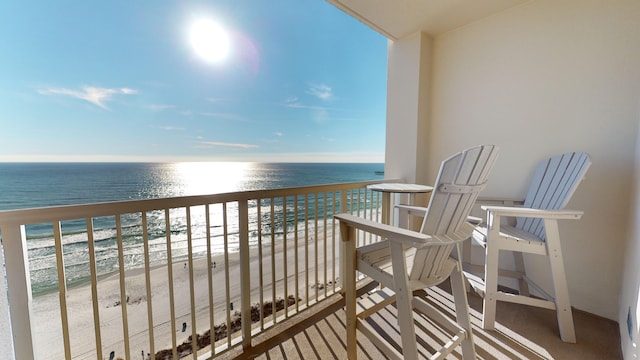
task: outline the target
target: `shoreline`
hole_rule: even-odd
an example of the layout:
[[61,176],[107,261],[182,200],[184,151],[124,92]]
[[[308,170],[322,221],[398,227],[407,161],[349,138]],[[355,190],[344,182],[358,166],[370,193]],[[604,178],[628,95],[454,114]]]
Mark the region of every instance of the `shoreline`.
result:
[[[304,302],[314,299],[319,284],[328,284],[324,277],[324,225],[318,225],[317,237],[312,228],[308,229],[310,241],[304,241],[304,228],[298,229],[298,293],[295,289],[295,249],[293,235],[287,237],[287,294],[284,293],[284,244],[281,237],[275,241],[273,251],[271,244],[263,246],[261,260],[258,247],[251,247],[249,256],[251,277],[251,306],[259,302],[261,292],[265,303],[272,301],[275,286],[276,301],[291,295],[296,296]],[[188,259],[172,263],[176,344],[182,344],[192,333],[191,301],[189,295],[193,291],[196,317],[196,332],[201,335],[215,326],[226,322],[226,311],[225,254],[214,254],[211,261],[216,263],[215,269],[209,269],[206,256],[193,258],[193,269],[188,269]],[[91,283],[87,283],[68,289],[66,297],[72,359],[96,359],[92,292]],[[116,357],[124,355],[122,311],[119,273],[113,273],[99,279],[97,286],[100,329],[103,357],[108,358],[109,351],[115,351]],[[127,323],[131,354],[133,358],[149,351],[149,345],[145,267],[125,270],[125,278]],[[58,291],[33,297],[36,358],[64,358]],[[154,353],[172,347],[171,318],[171,308],[169,300],[169,288],[168,265],[150,265],[151,296],[154,339]],[[239,252],[228,252],[229,301],[236,304],[234,311],[240,308],[240,273]],[[332,224],[327,221],[327,280],[334,284],[339,276],[338,264],[332,260],[331,245],[335,245],[336,257],[339,250],[339,243],[333,241]],[[212,286],[214,297],[214,322],[210,323],[208,270],[212,270]],[[261,262],[263,271],[263,287],[260,288],[258,270]],[[315,263],[315,248],[314,237],[318,238],[318,264]],[[193,273],[193,290],[190,284],[190,273]],[[305,264],[305,248],[309,260],[309,264]],[[184,333],[181,328],[182,323],[188,323]],[[272,263],[271,252],[276,255]],[[275,277],[271,272],[275,267]]]

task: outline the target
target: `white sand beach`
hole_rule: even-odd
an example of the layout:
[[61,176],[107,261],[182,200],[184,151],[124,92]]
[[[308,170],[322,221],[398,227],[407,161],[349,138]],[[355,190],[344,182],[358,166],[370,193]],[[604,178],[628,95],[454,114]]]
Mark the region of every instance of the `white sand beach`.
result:
[[[193,290],[196,313],[196,331],[201,334],[211,328],[209,306],[208,270],[213,273],[214,324],[226,323],[225,259],[223,255],[217,255],[211,259],[216,263],[215,268],[208,268],[206,258],[193,259],[193,269],[189,269],[187,261],[172,264],[176,336],[177,345],[183,343],[192,333],[191,305],[189,293]],[[69,323],[71,354],[73,359],[96,359],[96,347],[91,286],[86,285],[68,290],[66,297]],[[126,358],[124,352],[122,310],[119,275],[98,281],[98,301],[103,359],[108,359],[110,351],[115,351],[116,357]],[[139,359],[150,350],[148,329],[147,300],[144,269],[133,269],[126,272],[125,280],[126,296],[129,300],[125,307],[127,317],[131,359]],[[64,350],[58,292],[37,297],[33,301],[36,355],[38,359],[64,359]],[[305,265],[305,244],[301,235],[298,246],[298,272],[299,298],[306,302],[306,289],[310,298],[315,298],[316,284],[334,282],[339,275],[338,263],[334,264],[331,246],[335,244],[335,253],[338,257],[339,241],[332,242],[330,227],[327,232],[327,282],[324,278],[324,230],[318,228],[318,261],[316,265],[315,242],[309,242],[307,247],[309,263]],[[167,266],[156,266],[150,271],[155,352],[172,347],[171,310]],[[273,292],[271,246],[264,246],[262,255],[263,285],[260,289],[259,276],[260,260],[257,247],[250,250],[251,304],[258,303],[261,290],[265,301],[271,301]],[[295,251],[293,238],[288,238],[286,260],[281,240],[276,242],[275,252],[276,298],[284,298],[284,264],[287,264],[288,295],[295,295]],[[240,270],[238,253],[230,253],[229,258],[229,299],[235,305],[234,310],[240,310]],[[194,288],[190,288],[190,276],[193,272]],[[182,323],[187,323],[186,331],[182,332]]]

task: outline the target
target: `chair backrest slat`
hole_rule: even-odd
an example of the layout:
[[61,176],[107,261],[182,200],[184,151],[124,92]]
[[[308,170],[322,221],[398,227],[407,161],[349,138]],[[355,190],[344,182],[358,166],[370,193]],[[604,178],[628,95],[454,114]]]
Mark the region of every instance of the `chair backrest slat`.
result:
[[[569,201],[583,178],[591,163],[589,156],[585,153],[581,152],[572,152],[555,156],[546,160],[541,162],[536,169],[529,191],[525,199],[524,206],[537,209],[554,210],[563,209]],[[541,219],[527,218],[517,218],[516,227],[533,234],[545,241],[544,223]]]
[[428,212],[423,221],[421,231],[426,234],[433,235],[445,235],[452,234],[451,241],[443,241],[441,246],[432,246],[417,249],[409,277],[411,279],[420,279],[436,277],[440,274],[455,245],[460,239],[456,238],[457,233],[465,222],[477,198],[478,194],[486,183],[489,173],[497,158],[498,148],[492,145],[485,145],[468,149],[443,161],[432,192],[428,208]]
[[478,196],[478,192],[458,193],[443,191],[442,186],[446,184],[463,185],[478,185],[486,183],[489,172],[497,158],[498,150],[495,146],[486,145],[468,149],[443,161],[428,205],[429,211],[424,220],[421,231],[426,234],[440,234],[456,231],[464,222]]

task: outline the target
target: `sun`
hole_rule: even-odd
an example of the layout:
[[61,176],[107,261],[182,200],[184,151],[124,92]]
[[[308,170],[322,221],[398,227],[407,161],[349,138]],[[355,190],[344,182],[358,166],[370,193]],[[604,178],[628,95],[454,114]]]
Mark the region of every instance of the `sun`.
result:
[[189,35],[191,45],[196,53],[207,62],[219,62],[225,59],[229,52],[229,37],[227,33],[220,25],[213,21],[208,19],[202,19],[196,21],[191,25]]

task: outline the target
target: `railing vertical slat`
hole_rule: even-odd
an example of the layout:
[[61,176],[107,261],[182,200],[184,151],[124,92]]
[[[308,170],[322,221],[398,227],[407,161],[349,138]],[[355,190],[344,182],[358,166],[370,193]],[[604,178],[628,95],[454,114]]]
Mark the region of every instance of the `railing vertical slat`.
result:
[[276,314],[276,285],[277,287],[276,278],[276,270],[275,247],[275,234],[276,230],[275,225],[275,218],[274,199],[273,196],[270,200],[270,208],[271,246],[271,273],[272,295],[272,315],[274,325],[277,319]]
[[327,194],[325,191],[323,194],[323,247],[324,265],[323,269],[324,281],[324,297],[327,298],[328,286],[328,278],[327,263],[328,259],[327,252],[328,248],[327,245],[328,240],[327,237],[327,209],[328,203],[327,198]]
[[294,258],[295,266],[294,264],[295,270],[295,288],[296,308],[296,312],[300,311],[299,310],[299,300],[298,302],[299,296],[299,240],[298,225],[299,221],[298,208],[298,196],[297,194],[293,196],[294,206],[294,247],[295,251]]
[[315,301],[317,301],[319,297],[319,255],[318,250],[319,252],[319,246],[318,241],[319,243],[318,225],[319,197],[319,193],[316,192],[314,195],[314,253],[315,261],[314,266],[315,280],[314,284],[315,292]]
[[225,269],[225,281],[226,303],[227,311],[226,309],[227,332],[227,347],[230,348],[231,346],[231,312],[230,289],[229,262],[229,258],[228,253],[229,253],[228,232],[227,209],[227,202],[223,203],[223,229],[224,247]]
[[288,230],[287,223],[287,197],[283,195],[282,202],[282,210],[283,216],[282,220],[283,228],[283,271],[284,299],[284,304],[285,318],[288,318],[289,314],[288,313],[288,266],[287,247],[288,247],[287,240],[287,234]]
[[354,201],[354,205],[356,210],[357,215],[360,216],[361,214],[361,205],[360,207],[361,199],[361,190],[359,187],[354,189],[354,193],[356,194]]
[[376,192],[376,219],[379,219],[381,216],[381,209],[382,204],[381,203],[381,198],[382,196],[380,192]]
[[242,343],[243,349],[247,349],[251,347],[251,301],[250,270],[249,239],[249,225],[248,204],[245,200],[238,203],[239,215],[239,244],[241,289],[241,311],[242,315],[241,319],[242,329]]
[[[335,252],[336,244],[336,220],[332,216],[330,221],[332,225],[331,227],[332,235],[331,253],[332,253],[332,277],[333,285],[332,287],[334,294],[336,289],[336,256]],[[331,196],[332,201],[331,210],[332,215],[336,213],[336,197],[337,195],[335,190]]]
[[94,237],[93,218],[87,218],[86,221],[89,258],[89,265],[91,280],[91,286],[92,300],[94,323],[94,331],[96,346],[96,356],[99,360],[103,358],[102,351],[101,333],[99,313],[99,308],[97,288],[97,282],[98,284],[97,275],[95,251]]
[[[344,293],[345,278],[343,277],[345,265],[344,242],[340,238],[340,260],[339,264],[340,284],[341,293]],[[340,211],[341,213],[348,212],[348,189],[341,190]],[[342,232],[339,232],[341,238],[342,236]]]
[[264,330],[264,294],[262,289],[264,285],[263,272],[263,253],[262,234],[263,230],[262,225],[262,199],[258,199],[257,213],[258,239],[258,251],[259,273],[259,290],[260,306],[260,326],[261,330]]
[[123,339],[125,350],[125,357],[130,358],[129,329],[128,325],[127,306],[126,281],[124,253],[123,246],[124,246],[122,232],[121,215],[115,215],[116,227],[116,237],[118,252],[119,275],[121,304],[120,303],[122,317],[123,335]]
[[211,348],[210,355],[213,356],[215,352],[215,313],[213,291],[213,271],[211,243],[211,229],[210,212],[210,208],[209,204],[206,204],[205,207],[206,240],[207,252],[207,268],[208,288],[209,302],[210,330]]
[[[366,218],[367,208],[368,206],[369,219],[374,220],[373,215],[373,195],[371,191],[368,191],[365,187],[365,216]],[[369,244],[373,242],[373,234],[370,233],[368,237],[368,241],[365,241],[365,243]]]
[[305,247],[304,245],[305,261],[305,296],[306,306],[309,307],[309,270],[308,272],[309,266],[309,225],[308,220],[309,222],[308,205],[308,192],[304,197],[304,224],[305,234],[304,239]]
[[186,206],[186,222],[188,257],[188,266],[189,280],[191,324],[192,339],[191,343],[192,347],[192,356],[194,360],[197,360],[197,330],[196,315],[195,292],[193,253],[193,243],[191,224],[191,206]]
[[144,267],[146,284],[146,299],[147,307],[148,329],[149,344],[151,357],[151,360],[155,360],[155,352],[154,329],[153,316],[152,295],[151,286],[150,265],[149,242],[148,228],[147,215],[146,211],[142,211],[142,222],[144,257]]
[[172,345],[172,355],[175,360],[177,357],[176,322],[175,309],[174,287],[173,280],[173,257],[172,252],[171,229],[171,223],[170,212],[167,207],[165,210],[165,232],[166,236],[167,258],[167,268],[169,295],[170,317]]
[[70,360],[71,358],[68,317],[66,299],[66,290],[67,292],[64,260],[62,240],[61,223],[58,221],[53,224],[55,247],[59,288],[60,313],[61,317],[64,349],[65,355],[65,359]]

